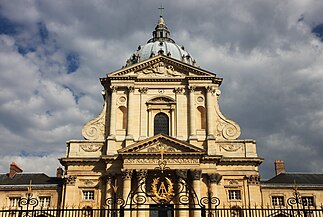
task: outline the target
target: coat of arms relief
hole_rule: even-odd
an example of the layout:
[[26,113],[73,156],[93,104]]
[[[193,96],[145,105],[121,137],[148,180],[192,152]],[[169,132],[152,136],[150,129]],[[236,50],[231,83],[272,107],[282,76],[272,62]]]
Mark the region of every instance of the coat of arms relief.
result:
[[138,77],[184,77],[185,75],[181,73],[176,71],[172,65],[165,64],[164,62],[159,62],[154,64],[153,64],[142,70],[141,70],[134,73],[138,75]]

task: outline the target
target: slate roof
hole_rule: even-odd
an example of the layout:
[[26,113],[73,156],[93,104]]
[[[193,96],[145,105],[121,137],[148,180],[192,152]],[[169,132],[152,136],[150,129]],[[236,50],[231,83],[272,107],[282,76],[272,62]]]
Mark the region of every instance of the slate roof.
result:
[[0,187],[4,185],[28,185],[30,184],[30,180],[32,181],[32,185],[48,185],[59,184],[63,181],[62,180],[61,178],[54,177],[50,177],[43,173],[19,173],[14,176],[14,177],[11,178],[7,175],[9,174],[0,174]]
[[282,173],[266,181],[262,182],[264,184],[290,184],[294,185],[296,182],[296,185],[322,185],[323,187],[323,174],[318,174],[312,173],[314,174],[308,173]]

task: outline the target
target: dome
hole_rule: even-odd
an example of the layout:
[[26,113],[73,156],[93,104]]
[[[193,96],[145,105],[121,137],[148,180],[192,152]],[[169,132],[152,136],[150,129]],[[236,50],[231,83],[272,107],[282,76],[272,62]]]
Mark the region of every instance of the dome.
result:
[[196,62],[187,51],[185,51],[184,47],[176,44],[174,40],[170,38],[170,33],[162,16],[160,16],[158,23],[155,28],[153,32],[153,37],[144,45],[138,47],[137,51],[135,51],[127,61],[125,66],[129,66],[140,62],[148,59],[155,56],[160,55],[165,55],[181,61],[192,65],[196,67]]

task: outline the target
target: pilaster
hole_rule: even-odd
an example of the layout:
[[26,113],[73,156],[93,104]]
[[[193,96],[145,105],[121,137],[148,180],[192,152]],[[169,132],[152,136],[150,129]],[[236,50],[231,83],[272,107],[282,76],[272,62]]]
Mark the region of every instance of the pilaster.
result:
[[111,97],[110,114],[110,124],[109,137],[107,138],[112,139],[116,138],[115,137],[116,123],[116,99],[117,87],[115,86],[110,86],[111,93]]
[[188,88],[189,92],[189,105],[190,103],[189,110],[189,115],[190,119],[189,121],[190,131],[190,135],[189,139],[197,139],[196,134],[196,116],[195,99],[195,94],[194,96],[195,88],[197,87],[193,86],[189,86]]
[[207,138],[210,139],[215,139],[214,132],[214,112],[215,112],[213,108],[214,108],[214,100],[211,99],[214,97],[212,97],[215,91],[214,87],[212,86],[207,86],[206,89],[206,100],[207,106]]
[[128,99],[127,112],[128,110],[127,119],[127,133],[126,140],[127,146],[131,144],[133,142],[136,125],[135,126],[136,121],[133,119],[136,118],[136,117],[134,109],[135,102],[134,101],[134,93],[135,89],[134,86],[130,86],[126,89],[128,89]]

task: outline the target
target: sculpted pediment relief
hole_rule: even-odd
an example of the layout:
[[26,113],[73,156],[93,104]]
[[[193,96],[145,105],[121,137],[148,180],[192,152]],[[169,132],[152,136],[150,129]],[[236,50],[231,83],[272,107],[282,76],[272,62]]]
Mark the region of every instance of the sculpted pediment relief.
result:
[[166,154],[188,154],[197,155],[204,154],[205,152],[204,150],[194,146],[190,144],[176,139],[165,135],[160,134],[155,136],[139,142],[119,150],[119,154],[157,154],[159,155],[161,151]]
[[133,76],[139,78],[184,78],[187,76],[192,76],[215,77],[215,74],[206,71],[197,67],[189,65],[167,56],[160,55],[130,66],[116,71],[109,74],[108,73],[108,77],[129,76]]

